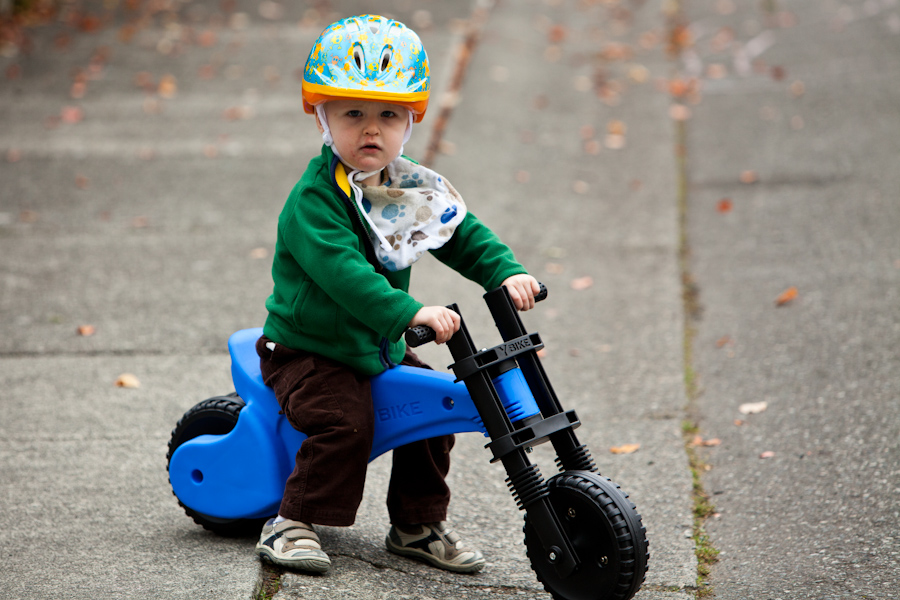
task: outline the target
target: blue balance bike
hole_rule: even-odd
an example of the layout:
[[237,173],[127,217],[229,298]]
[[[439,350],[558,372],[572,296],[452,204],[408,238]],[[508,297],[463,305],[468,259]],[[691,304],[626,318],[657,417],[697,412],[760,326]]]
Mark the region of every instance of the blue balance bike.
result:
[[[453,357],[452,375],[410,366],[397,366],[371,379],[376,422],[371,460],[396,447],[419,440],[452,433],[481,432],[491,440],[486,446],[506,470],[508,486],[520,509],[525,511],[524,542],[533,571],[553,598],[560,600],[628,600],[635,595],[644,581],[649,555],[645,529],[636,508],[619,486],[599,474],[587,448],[578,442],[573,429],[581,425],[574,411],[565,411],[554,393],[536,353],[543,345],[537,333],[527,334],[507,290],[501,287],[484,296],[504,343],[489,349],[477,350],[464,323],[447,344]],[[231,535],[259,529],[260,520],[277,514],[286,479],[293,469],[295,456],[306,436],[293,428],[282,414],[273,392],[262,381],[255,345],[262,329],[248,329],[233,334],[229,341],[235,394],[207,399],[187,411],[172,432],[167,459],[170,484],[182,507],[197,523],[214,532]],[[554,446],[560,472],[546,481],[528,455],[534,446],[548,441]],[[419,326],[406,332],[406,341],[412,348],[434,339],[434,331]]]

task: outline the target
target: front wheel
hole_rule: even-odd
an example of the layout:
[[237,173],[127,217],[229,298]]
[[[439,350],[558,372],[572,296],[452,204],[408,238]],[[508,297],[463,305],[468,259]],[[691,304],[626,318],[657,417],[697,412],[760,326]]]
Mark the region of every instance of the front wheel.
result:
[[645,529],[635,506],[614,482],[598,474],[586,471],[568,471],[555,476],[548,481],[549,502],[562,528],[574,547],[580,561],[576,571],[563,579],[547,558],[536,533],[527,516],[524,529],[527,554],[538,579],[555,600],[629,600],[638,592],[646,574],[649,555]]
[[[235,392],[226,396],[213,397],[199,403],[187,411],[173,429],[168,446],[167,461],[167,472],[171,462],[171,458],[178,447],[188,441],[202,435],[225,435],[234,429],[241,411],[245,405],[243,401]],[[203,514],[184,505],[179,498],[179,504],[194,521],[206,529],[222,535],[231,536],[243,536],[260,530],[261,521],[257,519],[223,519]]]

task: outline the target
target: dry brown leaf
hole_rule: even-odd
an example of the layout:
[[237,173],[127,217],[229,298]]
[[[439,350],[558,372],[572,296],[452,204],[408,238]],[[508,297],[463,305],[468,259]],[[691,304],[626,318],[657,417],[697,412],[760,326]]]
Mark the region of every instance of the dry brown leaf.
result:
[[733,201],[729,198],[722,198],[717,204],[717,211],[721,213],[727,213],[731,211],[733,207]]
[[546,272],[552,274],[560,274],[564,272],[565,268],[562,264],[554,262],[548,262],[545,266]]
[[96,331],[94,325],[82,325],[77,328],[77,334],[84,337],[88,337],[93,335]]
[[760,459],[767,459],[772,458],[776,455],[774,451],[763,451],[759,456]]
[[158,94],[162,97],[168,99],[174,98],[177,92],[177,79],[172,75],[164,75],[160,80],[158,88]]
[[590,288],[593,284],[593,280],[591,276],[584,276],[579,278],[573,279],[570,283],[570,287],[574,290],[578,291],[582,291]]
[[741,183],[748,184],[752,184],[758,182],[758,175],[756,171],[752,170],[745,170],[740,174],[740,178]]
[[578,180],[573,183],[573,191],[578,194],[583,195],[588,193],[590,188],[588,183],[582,180]]
[[140,387],[140,382],[136,376],[130,373],[125,373],[116,378],[115,384],[117,387],[130,388],[136,388]]
[[74,124],[83,120],[84,115],[83,111],[80,107],[72,106],[66,106],[61,110],[60,117],[63,123]]
[[728,345],[733,345],[733,340],[730,336],[726,335],[719,338],[716,342],[716,348],[722,348]]
[[682,104],[673,104],[669,110],[669,114],[672,119],[676,121],[685,121],[691,118],[692,112],[690,108]]
[[721,440],[718,438],[712,438],[705,441],[700,435],[696,435],[693,439],[690,445],[693,446],[712,447],[717,446],[721,444]]
[[610,448],[610,452],[614,454],[630,454],[636,452],[640,447],[640,443],[632,443],[630,444],[624,444],[619,446],[615,446]]
[[780,294],[776,299],[776,306],[783,306],[791,302],[797,298],[798,292],[797,288],[792,286]]
[[761,401],[763,402],[747,403],[741,404],[738,409],[741,414],[749,415],[750,414],[757,414],[763,412],[767,409],[767,401]]

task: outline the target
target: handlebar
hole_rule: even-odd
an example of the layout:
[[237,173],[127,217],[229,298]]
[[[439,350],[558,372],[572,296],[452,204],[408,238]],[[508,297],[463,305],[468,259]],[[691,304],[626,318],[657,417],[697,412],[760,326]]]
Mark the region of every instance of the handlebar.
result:
[[[434,330],[427,326],[421,325],[417,325],[406,330],[405,335],[405,341],[409,347],[414,348],[434,341],[436,337]],[[540,289],[539,293],[534,297],[536,303],[542,301],[547,298],[548,292],[547,287],[539,281]]]

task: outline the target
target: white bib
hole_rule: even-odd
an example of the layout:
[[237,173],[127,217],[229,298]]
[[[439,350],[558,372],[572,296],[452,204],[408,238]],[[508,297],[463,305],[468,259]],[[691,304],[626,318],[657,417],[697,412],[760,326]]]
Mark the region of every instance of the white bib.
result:
[[381,186],[359,186],[362,192],[361,209],[373,230],[371,235],[377,259],[388,270],[399,271],[409,267],[427,251],[439,248],[449,240],[466,215],[465,203],[453,186],[437,173],[400,156],[386,167],[387,180]]

